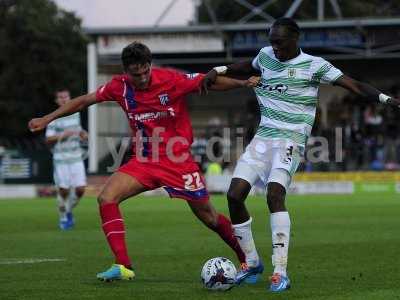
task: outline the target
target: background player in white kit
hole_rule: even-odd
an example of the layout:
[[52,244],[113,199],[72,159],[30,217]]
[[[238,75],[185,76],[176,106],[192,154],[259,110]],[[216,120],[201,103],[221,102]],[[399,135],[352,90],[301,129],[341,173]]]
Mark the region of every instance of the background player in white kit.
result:
[[251,218],[244,203],[251,188],[260,179],[267,190],[267,203],[271,214],[270,219],[272,238],[272,263],[274,268],[269,289],[274,292],[286,291],[291,285],[287,273],[287,264],[290,233],[290,219],[285,204],[286,191],[298,166],[314,122],[318,97],[318,88],[321,83],[337,85],[366,98],[386,104],[399,106],[400,101],[386,95],[369,85],[350,78],[322,58],[309,55],[301,51],[298,45],[300,30],[296,22],[289,18],[276,19],[269,30],[269,39],[271,46],[262,48],[257,56],[251,61],[216,67],[207,74],[203,81],[203,88],[206,92],[208,86],[213,83],[218,74],[235,75],[246,75],[256,72],[261,72],[261,81],[255,89],[261,113],[261,120],[255,136],[238,161],[227,196],[230,213],[235,235],[246,256],[246,263],[237,274],[237,283],[244,281],[251,283],[257,281],[257,274],[262,273],[264,268],[256,250],[251,231]]
[[[83,161],[83,152],[81,146],[81,141],[87,141],[87,132],[82,129],[79,112],[68,116],[54,120],[47,126],[46,133],[46,142],[52,147],[53,159],[53,171],[54,181],[57,188],[57,201],[59,213],[59,227],[63,230],[71,229],[74,225],[74,218],[71,210],[77,205],[85,190],[86,182],[86,178],[85,169]],[[55,94],[56,98],[55,101],[60,107],[70,100],[70,92],[66,89],[58,89]]]

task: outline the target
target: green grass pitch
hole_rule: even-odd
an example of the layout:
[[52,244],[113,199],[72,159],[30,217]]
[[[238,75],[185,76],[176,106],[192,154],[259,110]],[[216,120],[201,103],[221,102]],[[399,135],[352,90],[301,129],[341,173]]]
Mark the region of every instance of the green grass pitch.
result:
[[[260,299],[357,300],[400,299],[400,197],[375,194],[353,196],[289,196],[288,203],[292,220],[292,233],[289,257],[289,272],[292,282],[292,289],[284,294],[271,294],[266,290],[267,278],[270,273],[270,244],[269,221],[264,199],[260,197],[251,197],[246,201],[254,219],[253,232],[257,246],[267,268],[261,281],[255,285],[237,287],[227,292],[211,292],[204,289],[200,283],[200,270],[204,262],[211,257],[222,256],[230,258],[237,264],[236,258],[217,236],[202,225],[194,218],[184,201],[169,199],[165,197],[140,197],[126,201],[122,206],[127,228],[128,249],[133,261],[137,277],[131,282],[102,283],[95,279],[95,274],[108,268],[112,262],[112,257],[102,233],[95,198],[85,198],[75,211],[77,224],[75,229],[68,232],[61,232],[57,227],[57,216],[54,199],[14,200],[0,200],[0,300],[69,299],[113,299],[117,300],[130,299],[202,299]],[[212,201],[220,211],[227,212],[224,196],[214,196]],[[34,263],[16,263],[28,259],[64,259],[61,261]]]

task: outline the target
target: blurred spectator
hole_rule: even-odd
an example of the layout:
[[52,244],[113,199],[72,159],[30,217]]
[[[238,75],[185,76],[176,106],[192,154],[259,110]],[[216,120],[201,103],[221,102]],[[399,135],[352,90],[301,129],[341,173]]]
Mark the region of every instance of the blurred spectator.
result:
[[213,142],[212,147],[212,151],[213,155],[215,158],[219,158],[222,156],[223,152],[223,145],[221,141],[222,140],[222,136],[218,131],[214,131],[211,137],[211,138]]
[[222,123],[221,119],[217,116],[210,118],[208,122],[208,126],[217,128],[221,127]]
[[385,159],[384,154],[384,138],[382,134],[379,134],[374,141],[374,145],[371,149],[372,156],[372,160],[370,164],[370,169],[374,171],[380,171],[384,170],[384,163]]
[[365,111],[364,114],[364,123],[366,128],[366,132],[367,136],[376,136],[382,129],[382,123],[383,119],[382,117],[377,111],[376,105],[369,105]]
[[354,169],[358,170],[362,169],[363,161],[363,136],[362,132],[357,124],[353,123],[350,127],[350,138],[348,143],[349,147],[349,159],[353,161],[354,165]]
[[246,146],[250,141],[251,141],[255,134],[261,117],[258,103],[256,99],[257,98],[251,98],[247,100],[246,107],[246,112],[244,122],[244,129],[245,127],[244,135],[245,133],[244,140]]
[[3,180],[3,169],[2,165],[3,157],[5,153],[5,147],[1,145],[0,146],[0,184]]

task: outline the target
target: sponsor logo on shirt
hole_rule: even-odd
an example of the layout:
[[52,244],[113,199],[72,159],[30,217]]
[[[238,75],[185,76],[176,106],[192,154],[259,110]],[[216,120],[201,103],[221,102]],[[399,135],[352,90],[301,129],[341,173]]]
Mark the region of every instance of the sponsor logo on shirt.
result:
[[193,79],[198,76],[199,73],[189,73],[191,74],[186,74],[187,78],[189,79]]
[[283,94],[288,90],[288,86],[283,84],[268,84],[260,82],[257,87],[265,90],[271,92],[275,91],[280,93]]
[[136,121],[142,122],[158,120],[158,119],[162,119],[171,117],[175,117],[175,112],[173,108],[169,108],[167,111],[149,112],[137,114],[129,113],[128,114],[129,119],[133,119]]

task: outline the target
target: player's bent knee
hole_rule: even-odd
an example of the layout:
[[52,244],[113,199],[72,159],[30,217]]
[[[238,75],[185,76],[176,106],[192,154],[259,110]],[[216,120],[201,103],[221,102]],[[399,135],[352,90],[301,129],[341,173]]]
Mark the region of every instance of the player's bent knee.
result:
[[68,197],[69,193],[69,189],[59,188],[59,193],[62,198],[64,198],[64,199]]
[[281,184],[273,182],[270,182],[268,185],[267,199],[268,205],[272,213],[273,212],[274,212],[286,210],[284,203],[285,199],[286,191],[284,187]]
[[114,197],[110,197],[110,196],[103,192],[101,192],[97,199],[98,203],[99,204],[101,205],[111,203],[119,203],[118,199]]
[[280,196],[282,195],[274,194],[268,194],[267,199],[269,203],[277,205],[283,202],[284,202],[284,197]]
[[242,205],[244,202],[251,188],[251,186],[246,180],[239,178],[233,178],[229,187],[227,194],[227,199],[231,206],[232,205],[238,204]]
[[233,190],[229,189],[227,195],[227,200],[232,204],[240,204],[244,202],[244,197],[241,196],[240,193],[237,192]]
[[80,198],[84,195],[85,189],[85,187],[80,187],[76,188],[75,192],[77,197]]

